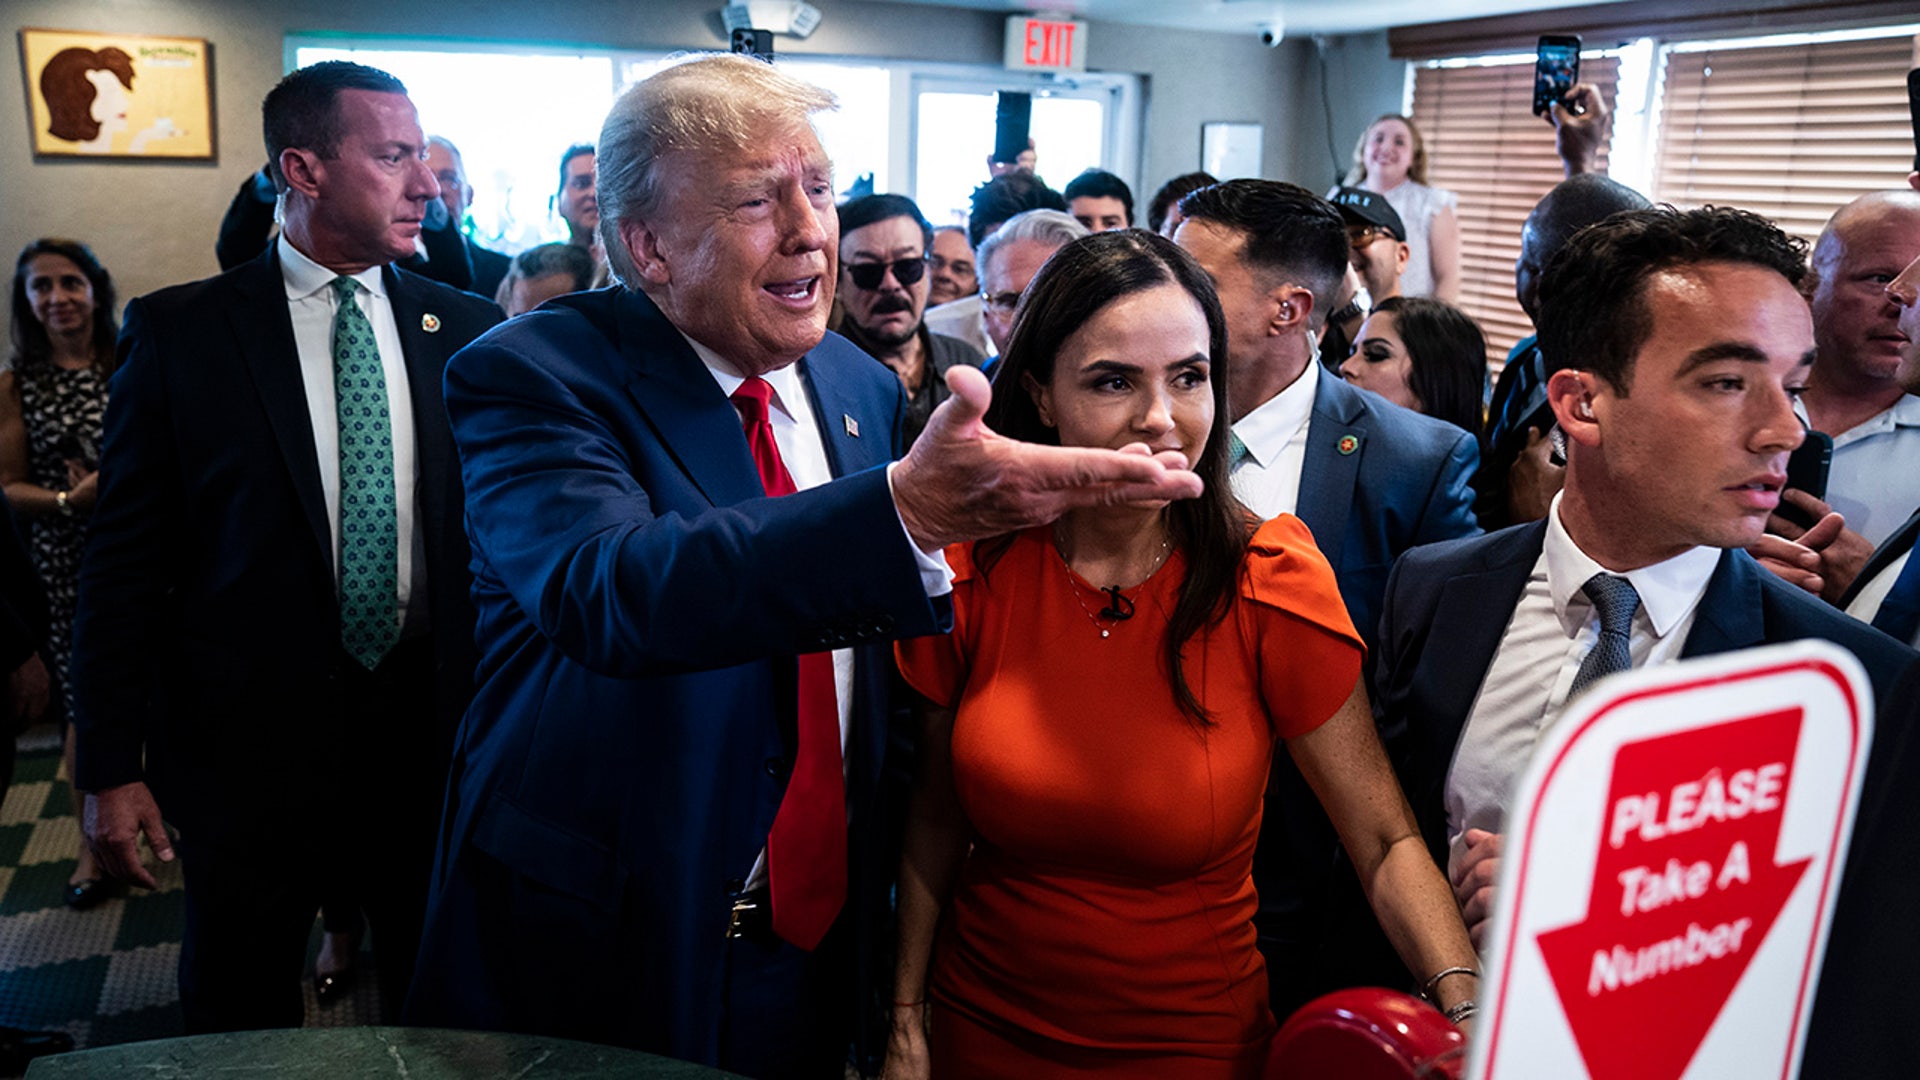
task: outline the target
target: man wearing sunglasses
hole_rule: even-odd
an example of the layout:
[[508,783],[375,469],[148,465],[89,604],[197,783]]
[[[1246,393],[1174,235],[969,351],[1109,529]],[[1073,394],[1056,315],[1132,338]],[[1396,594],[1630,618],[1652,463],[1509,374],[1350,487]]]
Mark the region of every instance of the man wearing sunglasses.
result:
[[1350,246],[1350,262],[1359,275],[1373,304],[1400,294],[1400,278],[1408,263],[1410,254],[1405,227],[1398,214],[1384,197],[1365,189],[1341,187],[1331,199],[1346,222]]
[[1379,194],[1359,188],[1340,187],[1330,199],[1346,223],[1349,245],[1349,269],[1339,294],[1319,336],[1319,359],[1331,370],[1337,370],[1351,354],[1360,329],[1373,305],[1400,294],[1399,281],[1411,255],[1404,226],[1397,212]]
[[928,258],[934,231],[914,202],[902,195],[882,194],[853,199],[840,208],[840,301],[843,315],[838,331],[898,374],[908,400],[902,426],[905,443],[910,445],[924,427],[934,407],[947,396],[945,373],[958,363],[980,368],[985,357],[967,342],[927,330],[923,320],[929,297]]

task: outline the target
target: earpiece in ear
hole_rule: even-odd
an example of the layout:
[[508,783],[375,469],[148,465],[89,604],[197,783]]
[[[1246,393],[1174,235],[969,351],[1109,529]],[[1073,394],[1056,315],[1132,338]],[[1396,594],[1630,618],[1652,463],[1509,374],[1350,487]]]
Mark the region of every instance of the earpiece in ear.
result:
[[1579,405],[1578,413],[1581,418],[1590,421],[1594,419],[1590,401],[1583,399]]

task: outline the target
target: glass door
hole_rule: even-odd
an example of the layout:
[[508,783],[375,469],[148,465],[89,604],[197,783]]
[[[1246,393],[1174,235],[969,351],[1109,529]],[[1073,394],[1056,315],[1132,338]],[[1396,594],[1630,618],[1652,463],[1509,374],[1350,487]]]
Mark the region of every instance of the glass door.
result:
[[912,80],[913,116],[912,195],[934,225],[965,224],[972,190],[989,178],[988,161],[995,142],[996,91],[1005,90],[1033,93],[1030,132],[1036,151],[1036,174],[1057,190],[1086,168],[1097,167],[1113,171],[1132,184],[1133,147],[1137,140],[1137,79],[1130,76],[1084,76],[1054,80],[1008,73],[1000,76],[918,75]]

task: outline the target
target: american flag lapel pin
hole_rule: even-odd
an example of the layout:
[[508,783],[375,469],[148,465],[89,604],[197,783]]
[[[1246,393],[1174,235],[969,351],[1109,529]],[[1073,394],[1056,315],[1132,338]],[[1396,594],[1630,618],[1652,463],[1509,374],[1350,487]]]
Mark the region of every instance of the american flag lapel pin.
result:
[[844,428],[848,436],[855,438],[859,438],[859,425],[856,419],[849,414],[843,414],[843,420]]

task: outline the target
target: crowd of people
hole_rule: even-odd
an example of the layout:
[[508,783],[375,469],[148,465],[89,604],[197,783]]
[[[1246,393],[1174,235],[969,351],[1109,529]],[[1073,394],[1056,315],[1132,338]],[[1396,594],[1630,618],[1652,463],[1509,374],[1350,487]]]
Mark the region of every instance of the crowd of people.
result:
[[[1920,190],[1882,190],[1840,207],[1813,248],[1739,208],[1664,208],[1592,170],[1606,109],[1588,86],[1548,113],[1568,175],[1527,218],[1514,285],[1533,327],[1489,389],[1484,335],[1459,307],[1461,224],[1411,119],[1384,115],[1362,132],[1348,176],[1324,197],[1283,180],[1180,175],[1154,193],[1143,228],[1121,177],[1090,169],[1056,192],[1016,160],[976,189],[967,226],[936,228],[907,196],[869,193],[839,204],[812,119],[833,97],[756,59],[715,55],[665,69],[619,98],[597,140],[565,151],[553,203],[569,238],[507,256],[461,234],[470,191],[457,146],[425,133],[399,80],[338,60],[292,72],[262,102],[268,164],[239,190],[218,233],[223,274],[118,304],[111,278],[83,242],[40,239],[15,263],[10,370],[0,374],[0,482],[27,544],[0,536],[0,654],[14,723],[69,717],[68,764],[87,836],[66,899],[84,909],[118,882],[154,885],[146,858],[182,861],[187,898],[178,985],[190,1033],[300,1025],[306,943],[323,908],[322,999],[347,987],[363,927],[373,930],[385,1022],[566,1036],[647,1050],[759,1077],[928,1076],[1260,1077],[1278,1023],[1322,993],[1365,984],[1412,990],[1470,1030],[1513,782],[1566,704],[1613,672],[1770,642],[1823,638],[1861,659],[1883,710],[1807,1048],[1808,1075],[1897,1075],[1905,994],[1868,975],[1920,957],[1902,912],[1920,803],[1904,785],[1920,691],[1920,469]],[[1824,490],[1788,487],[1792,452],[1823,432],[1834,448]],[[12,1030],[0,1054],[54,1052],[71,1041]]]

